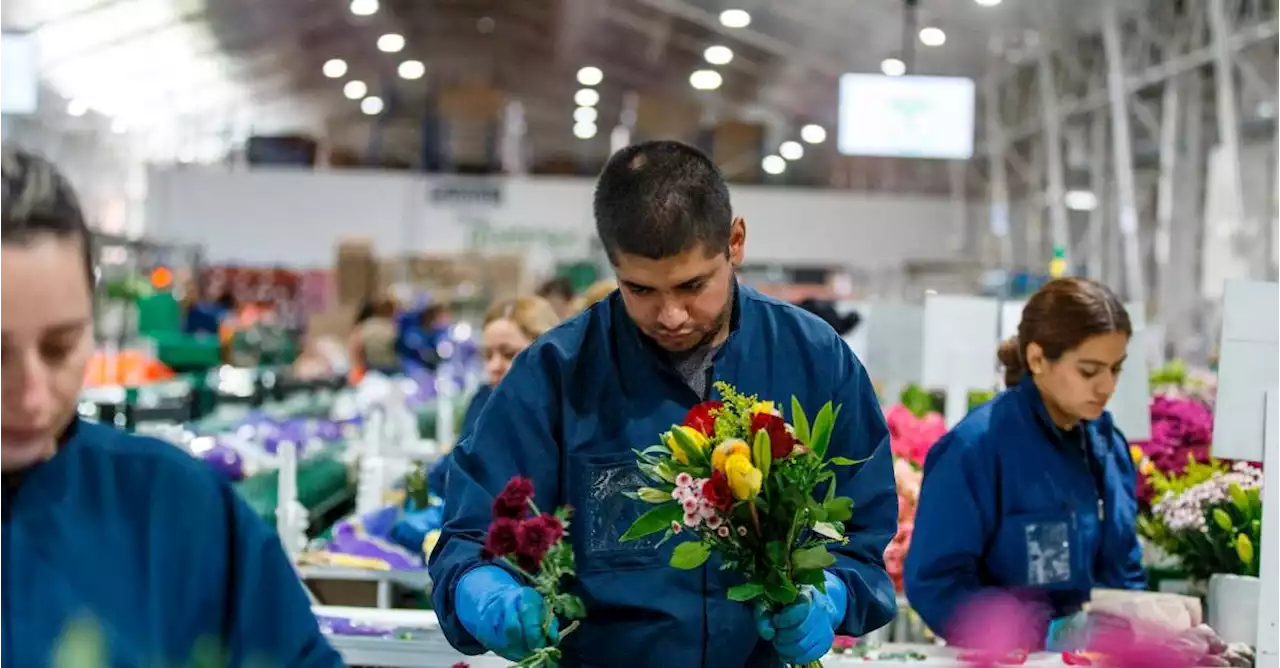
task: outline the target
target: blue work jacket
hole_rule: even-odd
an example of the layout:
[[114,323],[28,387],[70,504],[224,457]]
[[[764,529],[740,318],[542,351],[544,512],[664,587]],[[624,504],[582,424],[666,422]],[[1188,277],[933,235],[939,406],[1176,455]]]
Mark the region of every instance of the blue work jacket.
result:
[[[576,511],[570,531],[577,562],[577,577],[570,590],[583,598],[589,615],[579,630],[564,640],[565,668],[662,667],[737,668],[780,665],[772,646],[758,637],[751,605],[727,600],[726,590],[742,580],[720,569],[716,560],[688,572],[667,565],[678,538],[658,547],[660,535],[624,544],[618,538],[647,507],[623,494],[644,484],[633,449],[646,447],[701,400],[630,320],[617,292],[538,339],[522,353],[489,399],[472,434],[454,450],[448,484],[445,527],[430,561],[434,602],[447,640],[462,652],[474,654],[484,650],[462,626],[456,613],[455,586],[463,574],[482,564],[479,555],[493,497],[513,475],[529,476],[536,486],[536,502],[545,510],[569,503]],[[832,550],[838,561],[830,570],[846,583],[848,612],[838,632],[858,636],[886,624],[896,613],[895,595],[883,561],[883,551],[896,531],[897,503],[887,429],[867,374],[850,349],[823,320],[745,287],[737,288],[728,340],[715,352],[712,375],[746,393],[786,402],[794,394],[811,414],[829,400],[843,406],[830,445],[830,454],[869,462],[836,469],[838,493],[855,500],[855,514],[847,528],[849,542]]]
[[996,589],[1044,604],[1045,620],[1078,612],[1094,588],[1146,588],[1136,527],[1137,508],[1135,471],[1124,436],[1114,425],[1109,413],[1064,432],[1052,421],[1035,383],[1029,377],[975,410],[936,443],[928,454],[904,577],[907,598],[929,627],[944,638],[966,603]]

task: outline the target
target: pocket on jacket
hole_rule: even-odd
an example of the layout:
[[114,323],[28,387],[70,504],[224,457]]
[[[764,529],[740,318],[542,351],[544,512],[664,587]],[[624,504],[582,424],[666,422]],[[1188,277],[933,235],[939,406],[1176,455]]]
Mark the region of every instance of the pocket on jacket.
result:
[[656,564],[661,533],[630,542],[621,542],[621,537],[638,517],[653,506],[630,498],[625,494],[649,483],[637,467],[635,455],[629,452],[624,454],[593,457],[585,461],[579,471],[573,502],[580,511],[575,513],[570,530],[579,532],[583,561],[581,570],[586,571],[601,568],[638,568]]
[[1003,518],[989,565],[992,574],[1009,586],[1055,589],[1075,589],[1086,576],[1080,555],[1078,524],[1074,513],[1068,510],[1012,514]]

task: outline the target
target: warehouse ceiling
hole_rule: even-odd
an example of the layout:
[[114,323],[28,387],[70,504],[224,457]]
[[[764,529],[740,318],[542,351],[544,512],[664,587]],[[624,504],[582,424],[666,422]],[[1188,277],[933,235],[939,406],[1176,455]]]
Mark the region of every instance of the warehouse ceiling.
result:
[[[993,40],[1016,40],[1030,29],[1049,34],[1092,30],[1098,15],[1098,0],[920,0],[913,19],[900,0],[3,0],[5,29],[35,31],[42,73],[71,116],[99,115],[119,132],[163,134],[183,145],[188,137],[236,141],[251,133],[301,131],[362,151],[379,135],[381,149],[412,163],[420,145],[417,135],[431,88],[459,84],[492,86],[521,103],[535,161],[556,155],[594,162],[609,154],[609,132],[635,91],[696,102],[707,118],[763,121],[773,143],[797,136],[803,124],[817,124],[834,134],[838,75],[844,72],[878,72],[886,58],[900,58],[912,73],[977,77],[989,60]],[[599,134],[586,140],[575,136],[574,114],[578,71],[585,66],[600,68]],[[694,90],[689,77],[698,69],[715,69],[723,81],[717,90]],[[380,101],[378,113],[343,94],[355,80]],[[941,28],[946,42],[927,47],[917,35],[925,27]],[[745,10],[750,25],[730,28],[722,18],[724,10]],[[709,65],[706,50],[716,45],[733,53],[728,64]],[[810,153],[832,152],[830,141]]]

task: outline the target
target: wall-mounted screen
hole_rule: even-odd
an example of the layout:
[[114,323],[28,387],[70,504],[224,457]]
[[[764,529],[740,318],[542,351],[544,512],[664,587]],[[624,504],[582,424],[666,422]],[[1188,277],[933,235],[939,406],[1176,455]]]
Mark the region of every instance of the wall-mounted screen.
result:
[[3,32],[0,36],[0,78],[3,82],[0,92],[0,111],[5,114],[31,114],[36,112],[38,85],[37,64],[34,38],[29,34],[13,32]]
[[967,159],[972,156],[974,145],[975,85],[972,79],[953,77],[897,76],[862,74],[843,74],[840,80],[837,148],[843,155],[944,159]]

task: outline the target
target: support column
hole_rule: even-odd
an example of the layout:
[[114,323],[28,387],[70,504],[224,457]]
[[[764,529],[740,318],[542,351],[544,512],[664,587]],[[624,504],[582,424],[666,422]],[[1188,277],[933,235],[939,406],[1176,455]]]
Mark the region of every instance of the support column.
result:
[[[1037,75],[1042,119],[1046,184],[1044,204],[1048,212],[1052,245],[1056,248],[1068,249],[1070,242],[1067,211],[1065,205],[1065,183],[1062,148],[1063,139],[1052,56],[1047,45],[1042,44],[1038,50],[1037,59]],[[1072,259],[1067,258],[1068,265]]]
[[1045,230],[1045,173],[1044,148],[1038,143],[1032,143],[1029,153],[1029,185],[1023,201],[1024,214],[1023,221],[1025,254],[1023,264],[1029,274],[1039,275],[1047,272],[1048,267],[1044,253],[1046,235]]
[[1249,255],[1249,277],[1260,277],[1269,262],[1268,250],[1264,244],[1260,243],[1264,235],[1258,234],[1257,226],[1248,222],[1245,208],[1240,161],[1239,117],[1237,103],[1232,51],[1229,44],[1233,25],[1227,16],[1224,0],[1208,0],[1210,34],[1213,57],[1217,124],[1222,154],[1223,180],[1227,188],[1227,205],[1235,222],[1235,229],[1253,239],[1252,251]]
[[1118,225],[1123,247],[1124,282],[1124,297],[1129,302],[1145,302],[1145,290],[1138,233],[1138,217],[1132,151],[1132,141],[1125,76],[1124,52],[1120,34],[1118,0],[1108,0],[1103,7],[1103,38],[1107,64],[1107,85],[1112,128],[1113,167],[1117,191]]
[[1169,275],[1172,230],[1174,223],[1174,203],[1178,156],[1180,149],[1178,138],[1181,132],[1179,113],[1181,101],[1180,93],[1181,77],[1166,82],[1162,96],[1159,155],[1159,173],[1157,186],[1156,225],[1154,240],[1154,252],[1155,268],[1153,284],[1158,321],[1167,327],[1176,297],[1174,283]]
[[1204,227],[1204,200],[1202,195],[1206,181],[1206,148],[1204,144],[1204,76],[1199,70],[1186,74],[1182,96],[1185,100],[1181,132],[1184,153],[1176,165],[1175,202],[1170,241],[1170,266],[1176,268],[1164,279],[1169,283],[1170,300],[1163,310],[1166,324],[1166,340],[1172,344],[1176,355],[1193,363],[1207,362],[1206,336],[1201,331],[1201,243]]
[[1089,132],[1089,177],[1090,187],[1095,197],[1096,206],[1089,212],[1085,248],[1086,275],[1093,280],[1105,281],[1107,212],[1110,205],[1110,190],[1107,171],[1107,117],[1101,112],[1096,112],[1091,116]]
[[998,247],[998,267],[1007,272],[1013,267],[1013,247],[1010,235],[1010,209],[1007,170],[1005,154],[1006,148],[1005,131],[1000,115],[1001,100],[997,70],[993,66],[984,79],[984,108],[986,119],[986,142],[989,165],[989,222],[991,234],[996,238]]

